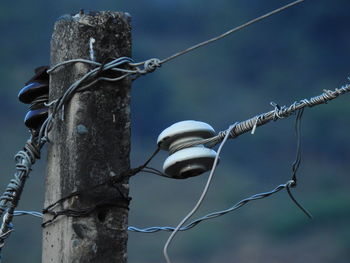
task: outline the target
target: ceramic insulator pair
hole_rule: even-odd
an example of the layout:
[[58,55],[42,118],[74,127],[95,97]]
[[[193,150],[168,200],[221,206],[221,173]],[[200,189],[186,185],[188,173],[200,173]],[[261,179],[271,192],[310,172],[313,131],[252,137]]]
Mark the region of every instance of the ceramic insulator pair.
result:
[[204,122],[189,120],[176,123],[164,130],[159,136],[157,142],[160,148],[170,152],[169,156],[165,161],[163,167],[164,173],[169,177],[176,179],[183,179],[199,175],[211,169],[215,158],[217,154],[215,151],[200,144],[192,147],[181,149],[176,152],[176,148],[181,144],[195,140],[206,139],[215,136],[215,130],[209,125]]

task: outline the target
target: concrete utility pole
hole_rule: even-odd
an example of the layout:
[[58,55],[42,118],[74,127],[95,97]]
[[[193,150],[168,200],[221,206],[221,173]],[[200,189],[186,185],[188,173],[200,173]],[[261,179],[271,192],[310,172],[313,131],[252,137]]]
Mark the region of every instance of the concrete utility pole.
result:
[[[118,176],[129,168],[130,134],[130,80],[124,80],[119,82],[99,82],[87,91],[76,93],[64,110],[64,119],[55,118],[49,137],[51,141],[48,148],[48,165],[46,181],[45,207],[75,191],[85,190],[102,183],[112,176]],[[123,263],[127,262],[128,184],[128,179],[124,179],[120,184],[99,187],[67,200],[55,208],[56,211],[67,209],[77,210],[94,207],[98,204],[102,204],[89,214],[82,217],[74,217],[60,216],[51,224],[47,225],[43,230],[43,263],[74,263],[78,262],[111,263]],[[77,58],[94,59],[98,62],[103,62],[107,59],[125,56],[131,57],[131,47],[130,18],[128,14],[113,12],[98,12],[86,14],[81,13],[74,16],[63,16],[55,25],[51,45],[51,65],[64,61]],[[80,78],[91,69],[90,65],[82,63],[74,63],[61,67],[51,75],[50,84],[50,102],[58,98],[75,81]],[[53,218],[49,215],[45,215],[45,220]]]

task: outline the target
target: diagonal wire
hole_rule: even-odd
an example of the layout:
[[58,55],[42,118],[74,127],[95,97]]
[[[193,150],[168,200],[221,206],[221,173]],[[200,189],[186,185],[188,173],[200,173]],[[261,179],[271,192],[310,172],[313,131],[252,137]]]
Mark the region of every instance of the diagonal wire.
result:
[[[251,25],[265,19],[269,17],[285,10],[291,7],[301,3],[305,1],[306,0],[298,0],[276,9],[263,15],[251,20],[232,29],[220,35],[207,40],[190,47],[186,49],[176,53],[162,60],[159,60],[159,64],[163,64],[178,57],[202,47],[226,37]],[[134,63],[129,65],[136,66],[140,66],[144,63],[142,62],[138,63]]]
[[304,108],[303,108],[299,110],[298,111],[295,124],[295,130],[297,141],[296,159],[292,165],[292,176],[291,181],[292,183],[286,186],[286,189],[289,196],[294,203],[307,217],[311,219],[313,218],[310,212],[301,205],[296,199],[293,195],[291,191],[291,188],[296,187],[297,183],[297,172],[299,168],[301,161],[301,120],[304,112]]
[[[199,218],[191,222],[185,226],[178,229],[180,230],[177,231],[185,231],[190,229],[196,226],[202,222],[207,220],[216,218],[224,215],[228,213],[232,212],[245,205],[252,201],[253,201],[266,198],[286,188],[290,183],[290,181],[289,181],[285,184],[278,185],[275,189],[274,189],[270,191],[261,193],[255,194],[252,196],[244,199],[238,202],[232,206],[224,210],[220,211],[216,211]],[[160,231],[167,231],[171,232],[175,230],[177,228],[171,227],[156,227],[142,228],[144,229],[133,227],[129,227],[128,230],[133,232],[150,233],[154,233]]]
[[[209,44],[217,41],[224,38],[245,28],[251,25],[261,21],[267,18],[283,11],[305,1],[306,0],[297,0],[286,5],[271,11],[265,14],[255,18],[249,21],[227,31],[222,34],[207,40],[194,45],[188,48],[178,52],[165,58],[161,60],[157,58],[152,58],[141,62],[135,63],[131,61],[127,64],[135,69],[130,70],[118,68],[112,62],[105,64],[108,66],[104,70],[110,69],[114,71],[124,72],[127,73],[119,78],[112,79],[110,78],[97,78],[96,82],[100,80],[117,81],[126,77],[132,77],[133,80],[137,79],[140,75],[142,75],[153,72],[157,68],[166,63],[178,57],[186,54]],[[48,70],[49,75],[58,68],[65,65],[72,63],[78,63],[76,62],[87,63],[101,68],[102,64],[91,60],[83,59],[74,59],[72,60],[64,61],[59,63]],[[139,68],[139,66],[143,66],[143,69]]]
[[179,52],[160,61],[161,65],[180,56],[206,45],[219,40],[242,29],[247,27],[255,23],[265,19],[273,15],[285,10],[302,2],[304,2],[304,0],[298,0],[296,1],[288,4],[282,7],[276,9],[259,17],[258,17],[247,22],[224,33],[218,36],[205,41]]
[[184,217],[171,234],[165,244],[163,249],[163,253],[167,263],[171,263],[171,261],[168,254],[168,248],[173,239],[177,233],[183,225],[198,209],[202,203],[208,191],[216,169],[221,151],[229,136],[230,132],[234,129],[235,125],[236,124],[234,124],[229,127],[225,136],[218,149],[217,154],[215,158],[208,178],[205,186],[201,195],[199,199],[192,210]]
[[295,132],[297,139],[297,146],[296,157],[295,161],[292,165],[292,179],[297,185],[297,181],[296,174],[298,169],[300,165],[301,159],[301,119],[303,115],[304,109],[305,108],[298,110],[296,119],[295,128]]

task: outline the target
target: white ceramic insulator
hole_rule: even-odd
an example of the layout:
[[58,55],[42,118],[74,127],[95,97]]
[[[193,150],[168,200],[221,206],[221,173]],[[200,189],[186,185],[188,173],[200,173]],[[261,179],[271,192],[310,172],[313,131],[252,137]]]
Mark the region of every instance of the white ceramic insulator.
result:
[[186,148],[178,151],[168,157],[164,163],[163,167],[164,173],[170,177],[177,179],[183,179],[199,175],[211,169],[216,156],[216,152],[214,150],[203,147],[196,147]]
[[197,140],[206,139],[215,135],[215,130],[209,125],[204,122],[189,120],[176,123],[164,130],[159,136],[157,142],[161,149],[173,152],[165,161],[163,167],[164,173],[171,178],[182,179],[199,175],[211,169],[217,153],[214,150],[207,148],[202,145],[186,148],[176,151],[177,147],[182,145],[187,142]]
[[188,140],[197,138],[200,139],[204,139],[209,138],[215,135],[215,131],[212,126],[204,122],[189,120],[178,122],[165,129],[162,133],[158,136],[157,143],[163,150],[169,150],[169,147],[175,142],[181,140]]

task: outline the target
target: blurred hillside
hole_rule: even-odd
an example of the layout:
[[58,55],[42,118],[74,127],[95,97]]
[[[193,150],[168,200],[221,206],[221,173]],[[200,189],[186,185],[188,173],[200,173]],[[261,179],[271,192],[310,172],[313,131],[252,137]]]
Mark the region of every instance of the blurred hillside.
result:
[[[199,120],[209,123],[218,131],[227,128],[230,124],[272,109],[270,101],[283,105],[319,94],[324,89],[334,89],[346,83],[349,75],[350,47],[349,21],[350,4],[348,0],[329,1],[323,0],[309,1],[245,29],[223,40],[177,59],[134,83],[132,94],[132,165],[137,166],[154,150],[158,134],[174,122],[189,119]],[[328,104],[305,110],[302,122],[302,136],[303,158],[299,173],[299,184],[294,194],[315,217],[310,221],[293,205],[284,191],[268,199],[250,204],[232,214],[204,223],[189,231],[178,235],[170,249],[170,254],[177,263],[203,263],[240,262],[244,263],[277,262],[292,263],[319,262],[347,263],[350,259],[350,195],[349,191],[350,149],[349,94]],[[284,0],[230,0],[214,1],[184,0],[172,1],[168,0],[128,1],[94,0],[29,1],[19,0],[15,2],[0,1],[0,77],[1,81],[0,92],[0,189],[4,190],[14,171],[13,155],[22,147],[28,136],[22,121],[27,108],[17,101],[17,94],[25,81],[30,78],[35,67],[49,63],[49,47],[53,24],[58,17],[66,13],[77,13],[80,9],[126,11],[133,16],[133,57],[137,61],[153,57],[162,58],[220,33],[288,2]],[[248,134],[226,143],[211,191],[196,218],[212,211],[223,209],[252,194],[270,190],[289,179],[296,146],[293,117],[258,128],[254,136]],[[144,174],[131,179],[131,195],[130,226],[175,226],[193,206],[204,185],[207,175],[182,181],[177,181]],[[15,231],[8,240],[3,251],[4,262],[41,262],[41,222],[35,218],[15,218]],[[170,233],[145,234],[129,233],[129,263],[164,262],[161,249]],[[45,156],[35,167],[23,193],[19,209],[41,211],[43,202],[45,162]],[[162,154],[151,165],[160,168],[167,154]]]

